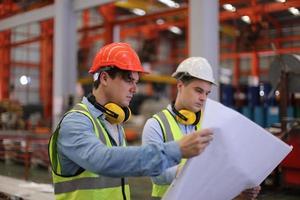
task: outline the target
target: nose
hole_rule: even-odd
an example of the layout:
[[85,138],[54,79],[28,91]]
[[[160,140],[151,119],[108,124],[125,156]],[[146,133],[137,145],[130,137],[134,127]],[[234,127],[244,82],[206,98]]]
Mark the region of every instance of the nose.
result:
[[137,92],[137,83],[133,82],[130,89],[130,92],[134,94]]
[[203,101],[205,101],[207,98],[207,94],[205,93],[203,93],[199,95],[199,99]]

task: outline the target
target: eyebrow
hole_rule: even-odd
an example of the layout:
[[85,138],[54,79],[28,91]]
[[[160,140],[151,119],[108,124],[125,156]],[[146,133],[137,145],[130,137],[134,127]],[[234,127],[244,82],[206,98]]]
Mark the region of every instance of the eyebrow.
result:
[[207,93],[211,93],[211,90],[206,90],[201,87],[197,86],[195,86],[196,91],[197,90],[201,90],[203,92]]
[[139,76],[137,79],[133,78],[132,74],[130,74],[125,78],[129,81],[135,81],[137,83],[139,80]]

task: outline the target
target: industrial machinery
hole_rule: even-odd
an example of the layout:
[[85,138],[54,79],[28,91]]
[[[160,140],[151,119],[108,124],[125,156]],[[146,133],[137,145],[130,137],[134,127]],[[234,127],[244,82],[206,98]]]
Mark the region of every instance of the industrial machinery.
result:
[[[280,138],[289,144],[293,146],[293,150],[280,165],[281,184],[284,186],[293,186],[300,187],[300,118],[287,118],[287,109],[288,105],[289,97],[293,94],[300,92],[300,55],[278,55],[272,63],[270,67],[269,77],[274,91],[279,91],[280,97],[280,114],[281,134],[278,134]],[[296,106],[300,107],[300,102],[295,101]]]

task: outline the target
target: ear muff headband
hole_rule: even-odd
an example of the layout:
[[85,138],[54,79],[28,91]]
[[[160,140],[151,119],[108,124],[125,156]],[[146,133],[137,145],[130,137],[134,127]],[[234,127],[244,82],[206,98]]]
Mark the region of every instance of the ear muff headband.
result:
[[108,103],[105,105],[104,106],[100,104],[96,101],[95,97],[93,94],[89,94],[87,97],[88,101],[95,106],[95,108],[99,109],[101,111],[105,114],[105,118],[111,123],[114,124],[118,124],[124,122],[125,122],[130,118],[131,114],[130,108],[128,107],[122,107],[114,103]]
[[193,112],[188,110],[184,109],[178,111],[174,106],[174,103],[172,106],[172,110],[176,115],[176,120],[180,123],[186,125],[197,125],[199,123],[201,115],[201,113],[200,111],[196,113]]

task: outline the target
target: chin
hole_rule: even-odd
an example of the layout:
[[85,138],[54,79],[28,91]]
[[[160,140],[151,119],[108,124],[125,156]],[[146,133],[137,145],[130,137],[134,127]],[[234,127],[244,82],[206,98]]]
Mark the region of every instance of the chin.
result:
[[192,111],[196,113],[197,112],[201,111],[202,107],[201,105],[200,107],[198,106],[196,107],[194,107]]
[[126,102],[124,102],[120,105],[123,107],[125,107],[129,106],[130,101]]

